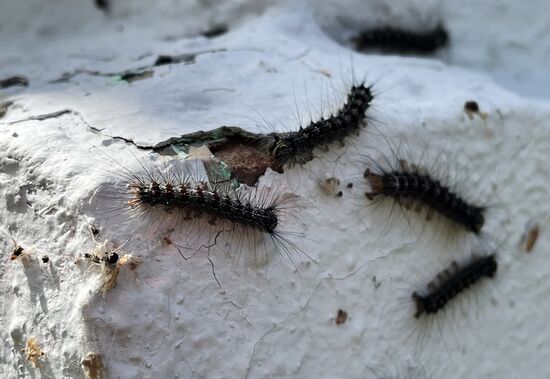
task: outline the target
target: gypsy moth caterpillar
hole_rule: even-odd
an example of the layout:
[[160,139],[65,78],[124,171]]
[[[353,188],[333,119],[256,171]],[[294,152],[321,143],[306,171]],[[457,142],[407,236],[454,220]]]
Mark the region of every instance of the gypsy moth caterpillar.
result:
[[[376,152],[377,148],[373,148],[374,152],[362,156],[364,170],[363,174],[364,182],[366,186],[365,195],[370,202],[379,206],[386,201],[392,204],[390,217],[395,208],[400,209],[410,226],[409,210],[424,213],[426,220],[435,220],[435,226],[447,228],[445,235],[456,236],[467,234],[477,237],[482,236],[482,229],[487,220],[490,207],[480,202],[471,194],[475,175],[463,166],[457,164],[457,157],[451,153],[442,151],[438,152],[426,146],[420,154],[414,153],[403,147],[395,148],[388,141],[390,153]],[[476,191],[480,191],[480,186],[477,182]]]
[[287,166],[302,165],[314,159],[314,150],[334,142],[343,142],[346,137],[359,131],[366,118],[366,112],[374,98],[371,86],[362,83],[357,85],[352,85],[348,94],[346,102],[334,115],[312,122],[307,127],[300,127],[299,130],[283,133],[271,133],[259,139],[259,146],[281,167]]
[[118,164],[116,173],[109,169],[110,183],[104,183],[95,196],[95,209],[100,219],[111,218],[113,223],[121,223],[128,227],[127,232],[144,231],[149,242],[170,241],[184,259],[188,259],[205,250],[213,270],[214,266],[210,256],[211,249],[222,250],[238,264],[243,250],[248,250],[255,259],[257,265],[269,259],[273,249],[280,257],[285,256],[293,263],[292,253],[300,250],[290,239],[301,234],[284,231],[287,216],[292,215],[292,195],[283,191],[272,181],[277,176],[271,171],[270,178],[257,187],[240,186],[229,179],[220,163],[207,157],[205,161],[196,159],[185,161],[174,159],[163,162],[145,162],[139,159],[136,168]]
[[359,51],[379,50],[385,53],[412,54],[425,55],[434,53],[438,50],[447,46],[449,42],[449,34],[440,22],[434,29],[414,31],[416,30],[403,29],[393,26],[378,27],[361,31],[356,36],[352,37],[351,42],[355,49]]
[[426,293],[413,292],[412,296],[416,309],[414,317],[418,318],[425,314],[427,315],[434,314],[443,309],[445,305],[470,287],[485,278],[492,278],[496,273],[498,266],[495,254],[478,257],[474,256],[472,260],[460,266],[456,261],[452,262],[450,266],[439,273],[428,285]]
[[485,221],[485,207],[473,204],[465,200],[462,196],[455,192],[446,184],[432,176],[429,172],[422,168],[414,165],[409,165],[405,160],[400,160],[400,168],[389,171],[381,170],[375,171],[370,168],[365,169],[364,176],[370,187],[370,191],[365,193],[366,197],[371,200],[380,195],[391,198],[399,204],[407,206],[425,207],[428,209],[428,219],[434,211],[446,217],[475,234],[479,234]]
[[[388,333],[394,338],[400,338],[405,343],[412,342],[416,348],[425,347],[428,341],[432,344],[442,343],[447,349],[461,347],[468,339],[463,339],[463,333],[457,331],[465,327],[464,322],[470,325],[475,322],[484,323],[488,320],[473,320],[470,316],[479,315],[479,310],[495,305],[495,300],[487,291],[494,286],[488,279],[498,280],[497,272],[499,268],[497,247],[482,244],[471,248],[468,253],[458,259],[459,252],[454,252],[451,260],[446,255],[427,257],[426,249],[434,244],[423,245],[418,254],[409,254],[410,261],[407,272],[391,273],[389,285],[393,286],[392,282],[404,282],[405,286],[399,285],[392,290],[389,310],[385,310],[383,323],[391,323],[393,330]],[[417,265],[421,262],[422,266]]]

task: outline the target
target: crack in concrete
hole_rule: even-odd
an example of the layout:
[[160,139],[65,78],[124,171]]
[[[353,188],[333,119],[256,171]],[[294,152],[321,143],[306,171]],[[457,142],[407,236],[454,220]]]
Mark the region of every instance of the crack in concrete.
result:
[[50,84],[64,83],[79,75],[84,74],[101,77],[119,77],[119,79],[130,83],[134,81],[146,79],[152,77],[154,74],[154,67],[172,64],[193,64],[198,56],[206,54],[209,54],[226,51],[225,47],[224,48],[207,50],[194,53],[188,53],[177,55],[159,55],[153,64],[145,65],[130,69],[119,71],[108,71],[92,70],[83,68],[79,68],[72,71],[63,73],[60,77],[49,81]]
[[180,146],[190,145],[195,146],[202,145],[206,145],[215,150],[216,148],[224,146],[230,139],[239,139],[245,142],[251,142],[256,141],[264,135],[247,131],[239,127],[233,126],[222,126],[215,129],[204,131],[202,130],[182,135],[179,137],[172,137],[153,146],[153,150],[156,152],[163,153],[163,150],[173,145]]
[[[142,150],[151,150],[162,155],[177,155],[179,150],[186,151],[192,146],[207,146],[211,153],[227,164],[230,169],[232,177],[248,185],[254,185],[260,176],[264,174],[268,167],[278,172],[284,171],[273,159],[273,157],[262,148],[262,139],[267,138],[265,134],[250,132],[235,126],[222,126],[208,131],[202,130],[167,139],[154,145],[146,145],[138,144],[129,138],[121,136],[108,136],[115,140],[120,140],[133,145]],[[74,115],[80,118],[92,132],[102,133],[105,129],[94,127],[88,123],[81,113],[69,108],[65,108],[60,110],[49,113],[31,116],[23,119],[8,122],[9,125],[30,121],[42,121],[67,115]]]
[[121,80],[127,81],[129,83],[135,81],[153,77],[154,71],[146,69],[150,66],[142,66],[137,68],[133,69],[116,72],[103,72],[96,70],[81,69],[77,69],[71,72],[66,72],[62,74],[59,78],[49,81],[48,83],[52,84],[68,82],[73,78],[81,74],[85,74],[93,76],[104,77],[117,77]]
[[[11,125],[29,121],[43,121],[48,119],[61,117],[67,115],[73,115],[79,117],[84,124],[92,131],[97,133],[101,133],[105,129],[102,129],[91,126],[81,113],[77,111],[67,108],[61,110],[49,113],[38,115],[33,116],[23,119],[12,121],[7,124]],[[154,146],[146,145],[140,145],[136,143],[131,139],[120,136],[108,136],[115,140],[121,140],[125,142],[133,145],[142,150],[152,150]]]
[[240,182],[251,186],[255,184],[260,176],[264,174],[268,167],[282,173],[282,169],[266,150],[262,148],[262,140],[266,135],[250,132],[235,126],[223,126],[212,130],[192,132],[178,137],[173,137],[154,145],[153,151],[163,155],[174,155],[181,150],[187,152],[190,146],[207,146],[211,153],[222,161],[230,168],[231,173],[231,177],[236,179]]
[[243,311],[243,308],[239,306],[232,301],[230,300],[228,300],[224,302],[226,302],[238,309],[241,316],[250,327],[256,332],[258,332],[258,330],[256,328],[245,315]]
[[275,329],[280,325],[276,324],[269,329],[258,339],[254,345],[245,375],[243,379],[248,379],[250,373],[251,365],[253,359],[255,355],[257,346],[263,339]]
[[7,124],[11,125],[16,124],[23,122],[36,120],[37,121],[41,121],[46,120],[52,118],[56,118],[73,112],[69,109],[63,109],[61,110],[49,113],[33,116],[23,119],[12,121]]

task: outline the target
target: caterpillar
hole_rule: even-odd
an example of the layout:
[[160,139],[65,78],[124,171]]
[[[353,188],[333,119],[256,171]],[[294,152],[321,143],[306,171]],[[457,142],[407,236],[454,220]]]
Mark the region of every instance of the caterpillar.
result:
[[[247,242],[257,260],[259,252],[268,255],[265,241],[273,243],[278,253],[284,253],[292,261],[291,252],[295,250],[300,251],[288,236],[299,236],[299,233],[282,231],[285,216],[291,214],[292,206],[287,206],[291,198],[285,194],[256,189],[233,188],[230,182],[222,178],[220,165],[216,162],[205,163],[199,160],[185,161],[174,159],[163,165],[146,165],[141,162],[138,168],[134,170],[120,165],[119,173],[111,173],[116,180],[98,192],[95,211],[99,212],[99,217],[125,217],[124,223],[131,223],[136,219],[140,220],[147,229],[153,228],[157,232],[167,225],[167,231],[172,237],[160,238],[177,249],[184,259],[192,257],[202,249],[206,249],[211,263],[209,252],[211,248],[228,249],[227,253],[233,250],[239,250],[238,261],[241,252]],[[188,257],[181,251],[190,249],[193,253]],[[110,207],[109,202],[115,202]]]
[[311,161],[314,157],[313,152],[315,148],[327,145],[336,141],[343,142],[344,138],[355,132],[359,131],[366,117],[365,113],[369,107],[374,97],[372,93],[372,86],[367,86],[364,83],[352,86],[345,103],[335,115],[312,122],[307,127],[300,127],[298,131],[282,133],[272,133],[260,138],[260,147],[266,151],[279,167],[301,165]]
[[29,79],[25,77],[20,75],[16,75],[16,76],[9,77],[5,79],[0,80],[0,89],[2,89],[14,86],[28,87],[29,85]]
[[110,4],[109,0],[94,0],[95,4],[96,7],[101,10],[108,12],[110,8]]
[[449,39],[448,31],[439,23],[434,29],[425,31],[417,31],[405,30],[389,26],[362,31],[356,36],[352,37],[351,42],[356,50],[363,51],[374,49],[380,50],[387,53],[410,54],[418,54],[423,55],[435,53],[439,49],[447,46]]
[[161,206],[167,209],[181,209],[194,215],[202,215],[226,220],[246,227],[250,227],[268,234],[274,234],[278,223],[278,217],[275,207],[270,205],[266,207],[255,205],[229,193],[225,193],[215,188],[211,188],[205,184],[192,185],[185,181],[176,183],[170,179],[153,179],[148,181],[143,177],[136,176],[136,180],[128,184],[133,197],[128,203],[131,208],[137,208],[144,205],[149,206]]
[[424,294],[419,294],[416,290],[412,295],[416,310],[414,317],[419,318],[424,314],[435,314],[444,308],[446,304],[470,287],[484,278],[492,278],[496,273],[498,265],[494,254],[486,256],[475,257],[468,263],[461,267],[455,260],[449,268],[439,273],[428,285],[428,291]]
[[447,185],[436,179],[425,170],[414,165],[410,165],[404,160],[399,160],[399,167],[392,169],[385,169],[378,165],[366,168],[363,175],[370,187],[369,191],[364,194],[370,201],[379,195],[393,199],[397,204],[409,207],[415,204],[417,209],[424,207],[428,209],[428,218],[431,217],[432,212],[436,212],[473,233],[479,234],[485,222],[485,215],[486,207],[470,203],[453,190]]

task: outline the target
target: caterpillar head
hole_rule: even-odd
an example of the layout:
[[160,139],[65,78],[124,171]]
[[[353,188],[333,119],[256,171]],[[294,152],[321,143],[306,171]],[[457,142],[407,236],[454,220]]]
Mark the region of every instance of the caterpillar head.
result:
[[274,207],[267,207],[264,212],[265,220],[264,227],[267,233],[271,234],[275,233],[275,229],[277,228],[278,222],[278,218]]
[[369,200],[373,200],[374,196],[378,195],[384,192],[384,183],[383,178],[384,177],[372,172],[368,167],[363,174],[364,178],[368,181],[371,188],[370,192],[366,192],[365,195]]
[[434,31],[433,35],[434,41],[434,45],[438,47],[442,47],[447,45],[449,38],[447,31],[445,30],[441,24],[439,24]]
[[296,147],[290,138],[273,133],[272,135],[273,141],[270,146],[269,151],[272,158],[282,166],[283,165],[290,162],[292,163],[294,161],[296,154]]
[[421,296],[415,291],[411,296],[415,304],[416,310],[414,317],[418,318],[425,312],[424,301],[423,303],[424,298]]
[[492,278],[495,274],[497,270],[498,266],[498,263],[497,263],[495,254],[491,254],[487,259],[488,261],[488,265],[486,265],[486,270],[485,275]]
[[483,212],[484,208],[480,207],[477,211],[470,215],[472,216],[471,229],[476,234],[480,232],[485,222],[485,217]]
[[284,139],[278,136],[276,136],[273,144],[271,147],[270,152],[272,156],[277,157],[281,156],[286,155],[289,150],[290,150],[287,141]]

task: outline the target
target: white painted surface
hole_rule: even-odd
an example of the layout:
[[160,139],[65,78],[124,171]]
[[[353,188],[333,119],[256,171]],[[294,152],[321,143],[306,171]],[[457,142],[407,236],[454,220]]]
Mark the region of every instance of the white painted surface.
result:
[[[0,370],[2,377],[83,378],[80,361],[89,350],[102,353],[108,378],[237,378],[242,377],[361,378],[373,376],[373,371],[405,372],[407,366],[422,368],[436,378],[541,378],[550,376],[547,317],[550,310],[547,254],[549,243],[549,104],[504,89],[491,78],[530,97],[547,98],[548,13],[545,1],[532,1],[530,7],[510,0],[484,4],[468,0],[460,4],[408,3],[317,2],[300,5],[236,2],[219,5],[215,2],[178,2],[115,1],[109,16],[94,8],[91,1],[3,1],[0,6],[0,79],[17,73],[30,78],[30,87],[1,90],[0,95],[15,102],[0,123],[0,223],[25,247],[33,246],[33,258],[26,266],[7,260],[12,241],[2,236],[0,324]],[[204,254],[186,262],[172,249],[159,247],[160,241],[130,234],[118,225],[101,224],[103,234],[119,244],[131,238],[124,248],[144,261],[135,271],[122,270],[116,287],[101,297],[97,270],[74,260],[95,248],[87,227],[93,212],[88,204],[95,189],[110,182],[97,170],[110,162],[89,147],[97,146],[122,163],[145,154],[109,137],[118,135],[147,145],[195,130],[234,124],[256,132],[268,130],[259,113],[276,129],[296,127],[295,102],[304,124],[312,114],[337,108],[352,77],[352,67],[356,77],[377,83],[378,95],[370,113],[377,125],[349,140],[335,169],[330,163],[334,155],[322,155],[303,169],[289,170],[285,177],[304,203],[298,214],[307,237],[296,242],[313,260],[296,254],[297,272],[288,261],[271,260],[267,267],[234,267],[218,253],[216,271],[224,290],[218,288]],[[422,343],[410,336],[412,314],[405,297],[456,258],[468,255],[457,246],[445,244],[413,213],[411,228],[401,216],[388,223],[384,211],[371,211],[357,186],[340,199],[324,196],[314,181],[332,170],[345,182],[361,182],[360,153],[374,146],[383,149],[376,136],[378,131],[415,151],[426,145],[457,157],[463,184],[495,206],[486,230],[501,246],[498,276],[423,334]],[[415,27],[436,9],[447,22],[453,40],[450,49],[438,55],[439,60],[354,54],[330,37],[362,21],[400,20]],[[48,83],[65,72],[81,69],[114,72],[152,64],[158,54],[194,53],[215,50],[198,56],[195,63],[154,67],[154,77],[129,84],[106,77],[81,74],[64,83]],[[526,223],[534,218],[542,224],[540,239],[530,256],[517,248]],[[47,355],[40,370],[32,368],[20,351],[30,336],[36,336]],[[211,41],[196,34],[214,23],[227,22],[231,31]],[[488,119],[469,119],[462,111],[466,100],[476,100]],[[42,121],[15,121],[66,109],[74,112]],[[345,324],[337,326],[334,321],[339,307],[350,314]],[[50,266],[38,260],[44,253],[50,257]]]

